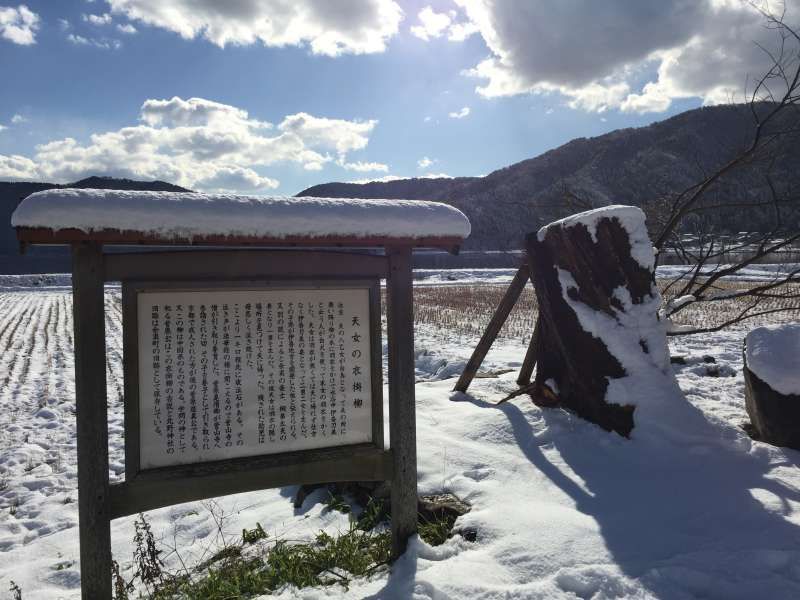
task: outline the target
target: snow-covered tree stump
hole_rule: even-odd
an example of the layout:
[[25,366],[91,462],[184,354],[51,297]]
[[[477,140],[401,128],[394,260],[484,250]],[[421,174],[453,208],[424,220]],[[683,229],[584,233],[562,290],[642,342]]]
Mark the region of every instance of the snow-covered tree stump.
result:
[[744,356],[745,405],[752,424],[752,432],[758,439],[779,446],[785,446],[800,450],[800,323],[756,328],[748,334],[745,341]]
[[644,214],[636,207],[610,206],[575,215],[553,223],[528,236],[527,245],[531,274],[538,299],[540,314],[536,378],[529,391],[537,404],[564,407],[610,431],[628,436],[634,425],[634,409],[638,403],[637,390],[622,382],[613,394],[608,393],[610,384],[631,375],[642,375],[651,370],[665,376],[670,371],[665,330],[658,318],[660,296],[655,286],[653,248],[646,231]]

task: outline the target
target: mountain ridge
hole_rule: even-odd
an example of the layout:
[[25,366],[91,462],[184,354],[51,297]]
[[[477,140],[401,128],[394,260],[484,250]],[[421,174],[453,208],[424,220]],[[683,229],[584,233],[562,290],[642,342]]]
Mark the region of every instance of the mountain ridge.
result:
[[[754,126],[749,105],[722,105],[695,109],[643,127],[619,129],[593,138],[577,138],[539,155],[494,171],[483,177],[446,179],[413,179],[355,184],[335,182],[313,186],[300,192],[299,196],[427,199],[449,203],[466,213],[473,225],[473,232],[464,248],[481,249],[522,248],[525,234],[579,209],[564,200],[568,192],[586,200],[587,205],[628,204],[646,207],[670,193],[689,187],[736,155],[752,137]],[[768,193],[768,184],[760,179],[759,165],[753,165],[720,184],[712,192],[734,200]],[[772,172],[776,181],[797,182],[800,171],[800,147],[796,135],[784,141]],[[738,230],[761,225],[752,221],[742,222],[740,214],[720,216],[722,229]]]

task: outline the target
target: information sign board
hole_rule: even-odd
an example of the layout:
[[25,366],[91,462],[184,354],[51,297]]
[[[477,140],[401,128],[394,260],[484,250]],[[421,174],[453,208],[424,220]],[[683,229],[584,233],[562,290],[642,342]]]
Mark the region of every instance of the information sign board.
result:
[[375,442],[374,392],[375,367],[380,368],[380,344],[374,342],[378,316],[370,311],[377,303],[378,281],[367,280],[359,282],[290,283],[260,287],[216,281],[213,288],[183,284],[177,289],[135,283],[125,298],[135,299],[137,320],[138,440],[139,466],[141,470],[245,457]]

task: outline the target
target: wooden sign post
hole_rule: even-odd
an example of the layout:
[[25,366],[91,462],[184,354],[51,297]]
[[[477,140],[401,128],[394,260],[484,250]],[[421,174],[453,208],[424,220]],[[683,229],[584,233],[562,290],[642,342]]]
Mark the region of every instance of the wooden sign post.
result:
[[[50,229],[42,217],[16,220],[18,237],[24,244],[68,244],[72,246],[81,577],[83,599],[111,598],[111,519],[172,504],[286,485],[350,481],[391,481],[391,518],[393,557],[398,557],[417,528],[417,491],[411,252],[418,245],[455,249],[465,235],[416,238],[405,236],[349,237],[194,236],[190,239],[111,230]],[[122,282],[125,410],[125,482],[109,485],[105,341],[104,283]],[[379,280],[386,279],[390,448],[384,448]],[[189,242],[217,249],[119,253],[103,253],[104,244],[184,245]],[[317,249],[322,245],[383,247],[383,254]],[[311,249],[275,249],[284,245]]]

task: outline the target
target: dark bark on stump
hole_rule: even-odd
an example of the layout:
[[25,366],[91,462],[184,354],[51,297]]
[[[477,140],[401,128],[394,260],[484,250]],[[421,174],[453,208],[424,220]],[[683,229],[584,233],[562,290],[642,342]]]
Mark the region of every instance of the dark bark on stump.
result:
[[748,368],[746,351],[744,357],[745,401],[746,410],[751,419],[752,427],[749,432],[757,439],[778,446],[782,446],[800,450],[800,395],[784,395],[774,390],[765,382],[759,378]]
[[[614,290],[621,285],[627,289],[634,304],[641,303],[653,293],[654,279],[652,271],[641,266],[631,255],[631,246],[628,233],[616,218],[604,217],[596,224],[596,243],[585,225],[578,223],[567,227],[553,224],[547,228],[544,240],[540,242],[536,234],[530,234],[526,240],[531,272],[539,304],[540,320],[537,354],[538,362],[536,378],[532,387],[532,396],[535,402],[549,406],[557,404],[606,429],[628,437],[634,425],[633,417],[634,407],[605,403],[608,378],[620,378],[626,375],[624,368],[602,341],[583,329],[575,312],[564,299],[556,267],[570,273],[579,287],[569,287],[567,294],[574,301],[578,301],[595,311],[603,312],[613,317],[625,308],[614,296]],[[643,339],[640,344],[643,352],[650,352]],[[554,390],[547,383],[550,379],[556,383]]]

